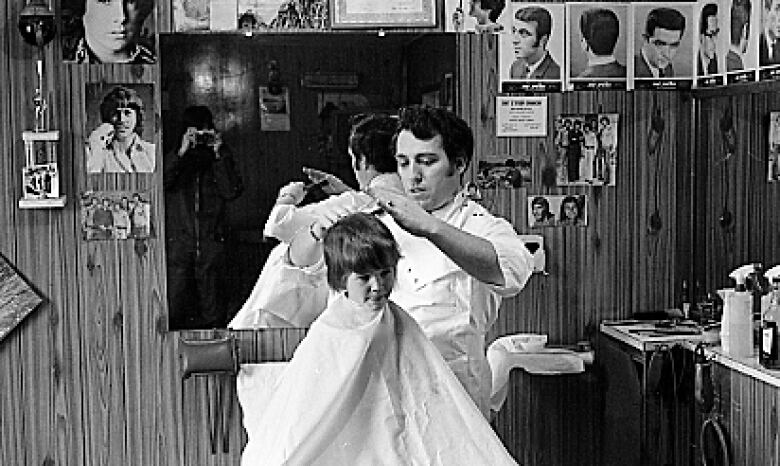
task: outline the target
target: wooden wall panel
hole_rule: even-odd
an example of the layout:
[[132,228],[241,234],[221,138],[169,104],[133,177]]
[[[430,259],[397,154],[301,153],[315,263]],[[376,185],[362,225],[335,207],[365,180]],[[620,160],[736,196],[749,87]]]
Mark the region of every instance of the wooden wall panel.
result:
[[[45,49],[51,125],[62,130],[60,149],[64,188],[70,199],[66,208],[47,211],[17,210],[22,159],[21,131],[32,126],[30,98],[34,74],[34,50],[22,43],[14,27],[23,2],[3,2],[0,6],[0,79],[6,86],[0,100],[0,249],[49,300],[0,344],[0,437],[1,464],[31,464],[116,465],[236,464],[243,436],[237,411],[231,427],[231,453],[211,455],[208,449],[203,381],[189,381],[185,410],[182,414],[175,333],[166,333],[163,202],[160,171],[152,175],[84,175],[84,83],[98,81],[160,84],[159,68],[60,64],[57,41]],[[690,105],[679,93],[587,92],[549,95],[549,122],[558,113],[609,111],[621,113],[619,178],[617,188],[542,187],[540,170],[554,159],[552,138],[495,139],[495,95],[497,87],[497,39],[493,36],[466,35],[459,37],[458,109],[476,132],[476,157],[530,153],[534,162],[533,183],[517,190],[484,193],[491,210],[511,220],[519,232],[530,232],[526,225],[525,195],[534,194],[588,193],[591,224],[585,229],[544,229],[550,276],[534,276],[520,296],[506,302],[491,336],[530,331],[548,333],[553,344],[568,344],[593,337],[598,321],[673,306],[679,277],[680,243],[691,244],[680,218],[687,218],[685,155],[692,155]],[[576,414],[566,410],[576,393],[589,400],[597,394],[591,372],[583,376],[518,383],[496,427],[512,451],[543,458],[556,458],[563,464],[598,464],[598,453],[586,439],[568,429],[566,413],[577,418],[577,432],[597,431],[598,417],[590,401]],[[80,239],[77,194],[88,189],[131,189],[151,192],[155,237],[143,243],[86,243]],[[245,354],[257,359],[287,357],[301,336],[255,334],[241,337]],[[667,132],[658,161],[648,155],[645,145],[654,97],[667,121]],[[544,413],[528,412],[528,404],[548,393],[560,393],[560,400],[546,398],[553,421],[545,420]],[[158,31],[171,31],[170,2],[157,1]],[[647,221],[657,198],[663,226],[658,235],[647,234]],[[772,255],[780,251],[776,235],[767,229],[759,240]],[[543,426],[557,441],[528,437],[533,426]],[[752,104],[734,98],[747,119]],[[763,109],[777,104],[776,97],[762,96]],[[763,224],[777,232],[780,221],[774,218]],[[764,194],[777,206],[777,190]],[[579,443],[563,449],[564,436]],[[754,213],[770,205],[752,204]],[[759,144],[749,131],[749,143]]]

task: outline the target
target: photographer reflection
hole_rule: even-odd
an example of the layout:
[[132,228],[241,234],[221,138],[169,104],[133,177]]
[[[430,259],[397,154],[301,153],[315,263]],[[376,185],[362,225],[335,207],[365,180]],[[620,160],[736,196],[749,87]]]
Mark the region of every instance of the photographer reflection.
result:
[[226,202],[238,197],[243,192],[243,185],[236,171],[231,151],[223,142],[220,133],[215,130],[211,111],[206,106],[191,106],[184,110],[180,146],[166,155],[164,169],[164,181],[166,204],[166,238],[168,261],[168,283],[169,325],[170,329],[217,327],[225,326],[225,308],[218,294],[218,277],[223,273],[224,245],[226,231],[225,212]]

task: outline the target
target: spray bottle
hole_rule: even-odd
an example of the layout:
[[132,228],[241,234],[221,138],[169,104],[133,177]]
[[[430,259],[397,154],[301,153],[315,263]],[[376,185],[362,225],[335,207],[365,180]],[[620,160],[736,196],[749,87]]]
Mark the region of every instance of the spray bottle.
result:
[[746,290],[745,281],[748,274],[754,270],[753,263],[738,268],[729,275],[736,283],[735,288],[718,290],[724,302],[721,324],[721,345],[723,350],[727,355],[737,358],[747,358],[753,355],[753,330],[752,307],[752,295]]
[[762,366],[768,369],[776,370],[780,369],[780,275],[780,264],[768,270],[764,276],[771,282],[771,291],[769,304],[762,315],[761,326],[759,352],[759,361]]

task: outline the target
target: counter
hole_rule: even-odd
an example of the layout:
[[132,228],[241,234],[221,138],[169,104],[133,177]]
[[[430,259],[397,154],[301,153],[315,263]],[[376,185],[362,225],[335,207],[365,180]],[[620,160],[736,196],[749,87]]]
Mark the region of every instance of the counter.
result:
[[[599,328],[601,332],[640,351],[652,351],[661,346],[667,346],[680,345],[693,351],[697,344],[702,341],[702,335],[696,335],[665,333],[658,332],[672,332],[673,328],[659,327],[657,322],[649,321],[645,322],[633,321],[604,321]],[[754,347],[754,355],[748,358],[735,358],[725,354],[719,345],[705,345],[705,356],[731,369],[764,382],[776,388],[780,388],[780,370],[769,370],[759,365],[757,348]],[[684,328],[694,328],[686,326]]]

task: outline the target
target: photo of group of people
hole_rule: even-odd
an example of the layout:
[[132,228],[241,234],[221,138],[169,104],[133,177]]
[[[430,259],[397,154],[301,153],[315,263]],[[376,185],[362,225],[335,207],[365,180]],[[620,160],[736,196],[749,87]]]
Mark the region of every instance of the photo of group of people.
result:
[[764,79],[776,79],[780,72],[780,45],[780,0],[705,0],[697,2],[579,2],[535,3],[513,0],[446,0],[447,31],[499,33],[499,72],[502,92],[517,92],[534,85],[548,91],[563,89],[681,89],[713,86]]
[[556,179],[558,185],[605,185],[612,186],[616,185],[618,145],[618,131],[619,113],[602,113],[600,114],[564,114],[556,116],[554,124],[554,142],[556,150]]
[[529,156],[507,158],[503,161],[485,160],[479,161],[476,182],[477,187],[481,189],[511,188],[518,188],[528,185],[531,181],[531,158]]
[[149,238],[151,232],[151,207],[147,197],[138,192],[108,191],[97,192],[93,191],[83,192],[80,201],[80,209],[83,240],[120,240]]
[[527,199],[528,227],[533,228],[571,226],[587,226],[587,196],[583,195],[528,195]]
[[328,0],[173,0],[173,8],[175,31],[179,32],[198,31],[221,31],[240,30],[246,32],[262,31],[272,29],[325,29],[328,25]]
[[47,163],[43,164],[29,165],[23,168],[23,184],[24,188],[23,195],[23,199],[38,199],[57,198],[60,196],[58,167],[56,163]]

